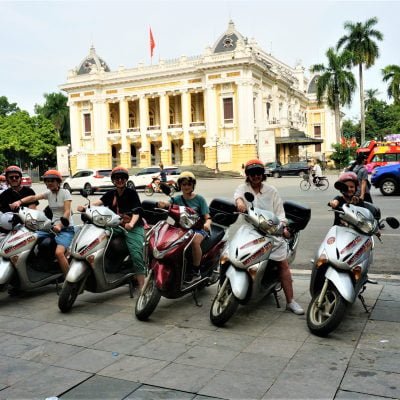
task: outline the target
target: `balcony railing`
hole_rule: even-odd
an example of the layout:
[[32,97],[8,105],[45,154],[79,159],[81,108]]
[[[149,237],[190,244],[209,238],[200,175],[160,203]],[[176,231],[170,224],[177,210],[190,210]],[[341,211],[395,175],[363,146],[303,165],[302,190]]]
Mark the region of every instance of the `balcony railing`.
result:
[[181,130],[182,126],[182,123],[177,123],[175,124],[170,124],[168,125],[168,129],[175,129],[180,128]]
[[127,129],[128,134],[130,132],[139,132],[140,130],[140,128],[138,127],[131,127]]
[[203,121],[195,121],[197,122],[192,122],[190,123],[190,127],[204,126],[205,124],[205,122]]
[[160,130],[160,125],[151,125],[153,126],[148,126],[147,129],[148,131],[159,130]]
[[110,129],[109,131],[108,129],[108,134],[120,134],[120,129]]

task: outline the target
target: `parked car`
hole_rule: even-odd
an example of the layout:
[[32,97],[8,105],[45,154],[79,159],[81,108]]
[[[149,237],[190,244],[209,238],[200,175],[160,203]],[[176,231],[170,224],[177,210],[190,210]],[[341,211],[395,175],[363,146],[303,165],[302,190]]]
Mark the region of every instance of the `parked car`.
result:
[[68,177],[63,184],[63,188],[69,190],[70,192],[84,190],[88,193],[92,194],[97,191],[104,191],[110,189],[114,187],[111,180],[111,169],[84,169],[86,170],[81,170],[75,173],[72,177]]
[[[128,187],[134,187],[137,189],[142,189],[152,181],[152,177],[160,175],[161,169],[158,167],[148,167],[143,169],[134,175],[130,176],[127,183]],[[176,167],[165,167],[164,169],[167,173],[167,180],[172,180],[176,181],[180,173],[180,169]]]
[[399,194],[400,190],[400,164],[394,164],[390,165],[378,167],[372,172],[371,181],[373,186],[379,189],[384,196],[388,196],[392,195]]
[[302,177],[305,174],[309,173],[309,166],[307,162],[292,162],[290,163],[284,164],[280,166],[277,166],[271,170],[272,177],[279,178],[283,176],[298,176]]
[[21,186],[31,187],[32,185],[32,180],[28,173],[23,173],[22,175],[21,182]]
[[272,176],[272,170],[273,170],[280,167],[281,165],[282,164],[278,161],[276,162],[270,162],[265,164],[265,174],[268,176]]

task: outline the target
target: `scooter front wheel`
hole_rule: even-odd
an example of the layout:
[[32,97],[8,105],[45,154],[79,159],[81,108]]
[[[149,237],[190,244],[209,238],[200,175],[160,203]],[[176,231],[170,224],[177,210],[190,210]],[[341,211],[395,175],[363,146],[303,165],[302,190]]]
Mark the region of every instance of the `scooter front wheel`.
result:
[[346,309],[346,302],[337,289],[332,283],[329,283],[328,287],[324,296],[320,308],[317,304],[320,295],[320,291],[314,295],[307,311],[307,323],[308,327],[312,333],[318,336],[325,336],[327,335],[338,327],[344,317]]
[[144,190],[145,195],[150,196],[152,196],[154,193],[154,189],[150,186],[146,186]]
[[233,316],[236,311],[238,307],[239,303],[237,299],[233,294],[230,282],[226,277],[222,284],[219,288],[217,294],[212,303],[210,311],[210,319],[212,323],[216,326],[221,327]]
[[58,302],[58,306],[61,312],[65,313],[70,311],[79,293],[79,283],[77,282],[72,283],[65,280],[62,289],[60,293]]
[[149,316],[153,313],[159,302],[161,297],[161,295],[156,285],[153,272],[151,270],[148,278],[148,282],[146,282],[136,302],[135,309],[135,314],[137,318],[142,321],[147,320]]

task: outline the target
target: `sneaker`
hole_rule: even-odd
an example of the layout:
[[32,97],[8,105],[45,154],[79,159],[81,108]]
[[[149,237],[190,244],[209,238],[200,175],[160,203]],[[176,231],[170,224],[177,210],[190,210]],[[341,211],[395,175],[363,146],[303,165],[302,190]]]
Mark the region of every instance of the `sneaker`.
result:
[[303,309],[296,301],[292,300],[292,302],[286,304],[286,310],[290,311],[297,315],[302,315],[304,314],[304,310]]
[[187,284],[192,284],[201,279],[201,276],[200,271],[198,268],[197,270],[193,270],[187,273],[187,274],[184,279],[184,282]]

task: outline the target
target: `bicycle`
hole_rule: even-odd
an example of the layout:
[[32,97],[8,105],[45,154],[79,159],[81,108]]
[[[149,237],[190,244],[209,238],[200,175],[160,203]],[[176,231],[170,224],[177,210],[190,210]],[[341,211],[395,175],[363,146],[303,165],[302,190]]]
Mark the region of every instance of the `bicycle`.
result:
[[323,176],[316,179],[318,179],[317,183],[314,183],[314,181],[313,177],[308,174],[304,174],[303,176],[303,180],[300,182],[300,186],[301,190],[305,191],[309,190],[312,186],[314,186],[320,190],[324,191],[328,189],[329,185],[329,182],[327,178]]

